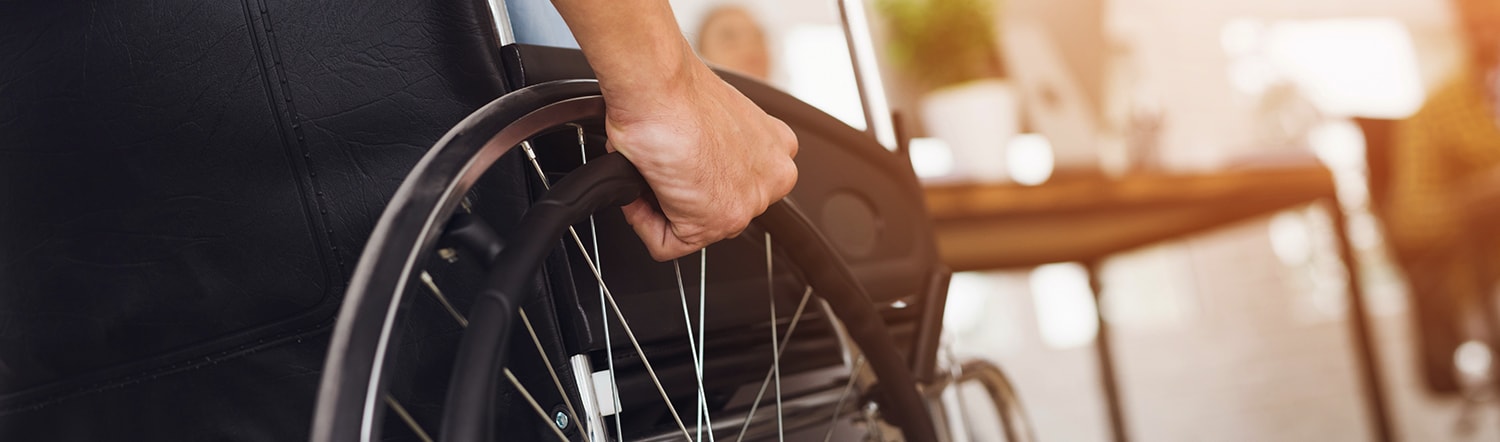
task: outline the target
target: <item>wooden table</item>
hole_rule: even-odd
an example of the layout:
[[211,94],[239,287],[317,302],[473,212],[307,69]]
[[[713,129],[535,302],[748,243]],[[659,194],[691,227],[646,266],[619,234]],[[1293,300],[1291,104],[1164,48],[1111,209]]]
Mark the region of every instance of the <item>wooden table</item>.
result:
[[1039,186],[961,184],[930,186],[925,190],[929,211],[936,224],[940,250],[946,263],[956,271],[1029,267],[1055,262],[1094,261],[1117,253],[1334,197],[1333,177],[1322,167],[1294,168],[1239,171],[1200,175],[1138,175],[1115,180],[1094,177],[1052,182]]
[[[1336,191],[1331,173],[1319,165],[1250,169],[1197,175],[1140,174],[1112,180],[1104,177],[1064,178],[1033,187],[1010,184],[949,184],[928,186],[925,192],[943,260],[956,271],[1025,268],[1056,262],[1084,262],[1096,297],[1100,291],[1096,264],[1112,254],[1241,222],[1293,207],[1321,203],[1333,214],[1341,257],[1351,282],[1348,292],[1355,351],[1374,432],[1378,440],[1391,440],[1378,363],[1374,351],[1357,271],[1347,239],[1343,214],[1336,202]],[[1126,440],[1126,431],[1113,366],[1107,325],[1101,316],[1096,342],[1102,387],[1115,440]]]

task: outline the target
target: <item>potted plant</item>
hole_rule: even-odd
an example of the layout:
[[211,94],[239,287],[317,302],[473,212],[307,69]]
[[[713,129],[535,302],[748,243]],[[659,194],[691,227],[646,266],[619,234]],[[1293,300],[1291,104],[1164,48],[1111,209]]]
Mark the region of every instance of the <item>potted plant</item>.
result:
[[946,142],[953,151],[956,177],[992,181],[1006,179],[1005,148],[1007,141],[1019,131],[1019,105],[1016,91],[1002,76],[1004,71],[997,43],[996,0],[878,0],[877,7],[885,22],[886,48],[891,62],[921,95],[919,113],[927,133]]

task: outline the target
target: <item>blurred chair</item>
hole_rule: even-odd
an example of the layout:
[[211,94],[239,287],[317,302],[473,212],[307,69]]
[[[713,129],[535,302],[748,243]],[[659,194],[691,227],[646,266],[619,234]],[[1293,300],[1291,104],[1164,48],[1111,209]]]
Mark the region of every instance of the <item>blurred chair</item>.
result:
[[[1493,263],[1481,262],[1493,253],[1484,253],[1484,244],[1492,244],[1498,231],[1494,226],[1499,210],[1477,210],[1470,213],[1470,221],[1463,235],[1477,239],[1466,243],[1471,250],[1453,250],[1472,258],[1477,292],[1484,295],[1477,306],[1450,292],[1446,273],[1437,267],[1445,264],[1411,253],[1393,245],[1390,250],[1405,276],[1418,339],[1417,348],[1426,385],[1433,393],[1472,394],[1477,390],[1496,387],[1493,363],[1485,375],[1464,377],[1456,361],[1460,346],[1469,341],[1489,342],[1488,347],[1493,350],[1500,341],[1500,332],[1495,315],[1496,300],[1494,295],[1500,275],[1493,271]],[[1391,219],[1393,185],[1396,181],[1395,143],[1399,122],[1393,119],[1355,119],[1364,135],[1366,148],[1367,179],[1371,211],[1381,220],[1384,237],[1392,237],[1384,221]],[[1500,194],[1500,184],[1486,192],[1479,193]]]

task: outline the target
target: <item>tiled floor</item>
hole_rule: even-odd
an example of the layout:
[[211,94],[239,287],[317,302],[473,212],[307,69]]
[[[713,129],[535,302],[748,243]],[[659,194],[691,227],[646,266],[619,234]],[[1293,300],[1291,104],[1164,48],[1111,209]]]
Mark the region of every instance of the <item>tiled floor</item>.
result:
[[[1180,242],[1129,254],[1104,265],[1106,314],[1112,318],[1117,364],[1130,437],[1138,441],[1370,441],[1371,433],[1355,368],[1350,331],[1342,304],[1342,284],[1308,283],[1307,272],[1316,272],[1331,255],[1324,244],[1304,265],[1288,266],[1272,250],[1266,219],[1244,224]],[[983,274],[984,296],[953,299],[980,314],[951,328],[956,352],[996,360],[1008,371],[1023,398],[1039,437],[1045,441],[1104,441],[1109,437],[1091,343],[1056,346],[1044,342],[1039,321],[1036,304],[1025,272]],[[1394,425],[1402,441],[1500,440],[1500,407],[1488,404],[1473,412],[1477,430],[1466,435],[1457,430],[1463,404],[1456,399],[1432,397],[1422,389],[1412,353],[1411,323],[1390,278],[1375,278],[1385,281],[1370,289],[1377,313],[1374,323]]]

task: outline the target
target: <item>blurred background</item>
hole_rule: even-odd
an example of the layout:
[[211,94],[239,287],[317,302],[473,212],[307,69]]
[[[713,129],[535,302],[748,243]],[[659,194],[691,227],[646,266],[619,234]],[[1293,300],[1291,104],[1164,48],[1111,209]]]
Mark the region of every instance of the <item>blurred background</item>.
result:
[[[945,261],[955,269],[946,324],[954,357],[979,356],[998,362],[1012,376],[1041,441],[1356,440],[1500,440],[1500,414],[1491,349],[1497,337],[1495,217],[1500,186],[1500,2],[1479,0],[878,0],[842,2],[854,20],[868,23],[871,48],[863,57],[879,74],[856,77],[848,39],[838,2],[797,0],[673,0],[683,30],[707,62],[770,82],[908,153],[924,183]],[[885,100],[861,101],[860,80],[868,91]]]

